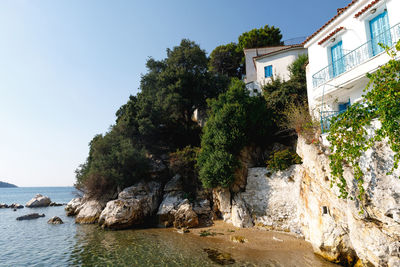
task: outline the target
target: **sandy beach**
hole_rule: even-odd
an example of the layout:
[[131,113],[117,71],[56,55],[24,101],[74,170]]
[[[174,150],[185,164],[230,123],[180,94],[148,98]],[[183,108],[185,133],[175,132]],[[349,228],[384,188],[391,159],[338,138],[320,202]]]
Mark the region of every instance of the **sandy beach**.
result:
[[[206,239],[210,244],[210,248],[214,243],[214,248],[222,252],[231,254],[234,259],[243,262],[251,262],[261,266],[338,266],[328,262],[313,253],[312,246],[302,238],[288,233],[278,232],[255,228],[237,228],[218,219],[213,226],[209,227],[190,229],[190,233],[186,234],[195,238]],[[200,236],[202,232],[208,232],[212,234],[204,237]],[[243,243],[238,240],[244,241]]]

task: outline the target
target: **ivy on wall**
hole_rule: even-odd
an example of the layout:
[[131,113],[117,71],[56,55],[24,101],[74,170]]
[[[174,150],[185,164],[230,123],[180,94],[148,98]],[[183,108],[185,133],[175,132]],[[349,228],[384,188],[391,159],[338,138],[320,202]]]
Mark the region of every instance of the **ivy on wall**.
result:
[[[332,178],[331,183],[331,187],[335,184],[339,187],[340,191],[339,197],[345,199],[354,199],[349,195],[347,183],[344,177],[344,168],[348,166],[352,168],[354,176],[358,189],[357,197],[361,202],[365,196],[364,179],[364,173],[360,165],[360,157],[378,141],[387,140],[388,144],[395,154],[393,167],[389,173],[398,168],[400,159],[400,61],[396,59],[396,54],[400,49],[400,40],[392,50],[385,46],[386,51],[391,58],[388,63],[382,66],[374,74],[367,74],[369,82],[364,92],[362,103],[356,103],[348,108],[346,112],[340,114],[332,119],[329,134],[327,138],[331,145],[330,165]],[[371,127],[372,120],[378,119],[382,125],[371,135],[368,135],[367,128]]]

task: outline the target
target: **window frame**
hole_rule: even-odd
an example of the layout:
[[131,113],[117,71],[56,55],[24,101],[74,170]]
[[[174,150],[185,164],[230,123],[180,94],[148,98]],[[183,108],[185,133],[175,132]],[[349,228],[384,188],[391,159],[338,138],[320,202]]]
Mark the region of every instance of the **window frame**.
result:
[[264,67],[264,78],[272,78],[273,76],[273,69],[272,65],[268,65]]

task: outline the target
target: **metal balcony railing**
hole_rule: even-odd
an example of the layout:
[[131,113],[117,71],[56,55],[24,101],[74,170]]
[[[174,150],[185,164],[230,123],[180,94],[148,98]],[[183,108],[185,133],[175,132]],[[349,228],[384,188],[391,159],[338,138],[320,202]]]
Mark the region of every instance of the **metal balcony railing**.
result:
[[313,87],[315,88],[328,81],[343,73],[352,69],[366,61],[371,58],[383,52],[384,50],[379,44],[381,43],[390,47],[395,44],[400,38],[400,23],[392,27],[375,38],[370,40],[357,48],[351,51],[346,53],[340,58],[331,64],[319,71],[313,75]]
[[340,114],[341,113],[345,112],[345,110],[341,111],[321,111],[321,115],[320,119],[321,125],[321,129],[322,133],[326,133],[330,128],[332,118],[333,118]]

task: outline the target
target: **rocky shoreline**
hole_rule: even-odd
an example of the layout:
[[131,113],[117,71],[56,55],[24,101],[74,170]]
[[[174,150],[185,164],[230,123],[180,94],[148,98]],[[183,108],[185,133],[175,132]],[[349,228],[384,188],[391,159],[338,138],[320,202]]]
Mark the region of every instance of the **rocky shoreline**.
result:
[[[296,150],[303,159],[303,164],[291,166],[288,170],[271,173],[265,168],[254,168],[248,165],[246,178],[229,189],[217,188],[210,191],[197,189],[195,200],[186,198],[182,186],[182,177],[176,174],[164,186],[156,181],[140,182],[121,191],[116,199],[96,200],[85,197],[72,199],[65,208],[68,216],[76,216],[76,223],[96,223],[106,229],[122,229],[145,226],[172,227],[186,229],[213,225],[215,220],[219,218],[239,228],[257,228],[285,232],[303,238],[311,244],[315,253],[332,262],[347,266],[400,266],[400,235],[399,206],[400,198],[396,192],[400,191],[399,173],[387,174],[393,155],[384,144],[380,144],[362,158],[364,168],[373,168],[372,175],[365,180],[370,184],[366,193],[368,203],[338,199],[338,189],[331,186],[328,178],[330,174],[328,152],[323,146],[310,144],[300,137]],[[346,177],[351,192],[355,193],[356,187],[351,171],[346,169]],[[365,213],[360,215],[360,205],[364,205]]]

